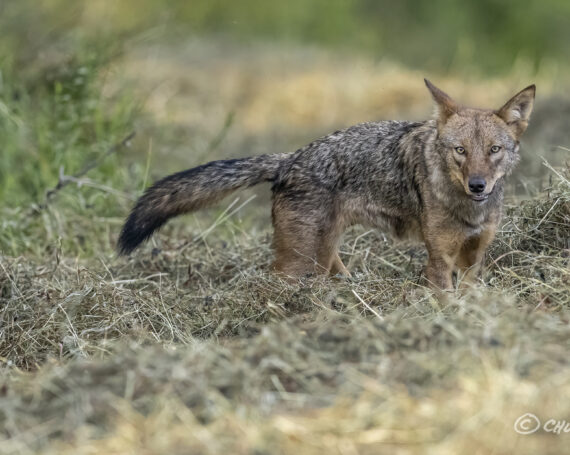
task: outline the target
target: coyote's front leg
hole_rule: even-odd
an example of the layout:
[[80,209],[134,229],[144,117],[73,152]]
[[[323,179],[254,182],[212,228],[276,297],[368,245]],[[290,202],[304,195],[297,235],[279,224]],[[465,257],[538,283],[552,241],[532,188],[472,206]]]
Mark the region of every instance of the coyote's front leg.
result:
[[425,223],[422,227],[423,234],[428,253],[428,262],[426,268],[426,277],[431,287],[440,290],[451,290],[453,287],[452,276],[461,248],[465,241],[465,235],[459,230],[454,230],[442,223],[433,220]]
[[486,225],[480,234],[476,236],[468,238],[464,243],[459,254],[456,265],[460,273],[458,277],[461,281],[462,287],[468,286],[474,282],[478,276],[482,267],[485,251],[494,238],[497,226],[495,222],[491,224]]

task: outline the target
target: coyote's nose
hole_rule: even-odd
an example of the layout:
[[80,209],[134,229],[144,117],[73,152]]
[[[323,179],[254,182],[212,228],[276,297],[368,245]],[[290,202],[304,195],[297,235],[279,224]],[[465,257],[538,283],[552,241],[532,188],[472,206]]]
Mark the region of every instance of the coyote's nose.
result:
[[473,177],[470,177],[469,180],[468,185],[471,192],[476,193],[481,193],[485,190],[486,184],[486,182],[484,178],[477,176]]

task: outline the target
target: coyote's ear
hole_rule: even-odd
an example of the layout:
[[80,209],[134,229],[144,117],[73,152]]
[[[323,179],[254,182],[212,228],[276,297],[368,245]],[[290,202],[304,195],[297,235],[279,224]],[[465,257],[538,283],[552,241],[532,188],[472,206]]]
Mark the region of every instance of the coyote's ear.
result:
[[436,118],[438,122],[438,126],[444,125],[449,117],[453,114],[458,112],[460,108],[458,104],[448,95],[444,92],[435,86],[428,80],[424,79],[425,83],[431,94],[433,98],[436,103]]
[[536,88],[534,84],[533,84],[519,92],[513,97],[502,107],[496,113],[500,118],[504,120],[517,138],[521,136],[527,128],[529,119],[532,111],[535,97]]

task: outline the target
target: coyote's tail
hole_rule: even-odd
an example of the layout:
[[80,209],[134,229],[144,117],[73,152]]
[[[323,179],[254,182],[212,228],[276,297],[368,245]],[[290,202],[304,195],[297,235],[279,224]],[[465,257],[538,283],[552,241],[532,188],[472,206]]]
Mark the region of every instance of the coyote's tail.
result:
[[172,217],[212,205],[239,188],[252,186],[262,182],[274,180],[281,161],[286,158],[289,154],[273,154],[240,159],[213,161],[203,165],[165,177],[146,190],[136,203],[124,225],[118,241],[118,250],[120,254],[128,254],[134,250]]

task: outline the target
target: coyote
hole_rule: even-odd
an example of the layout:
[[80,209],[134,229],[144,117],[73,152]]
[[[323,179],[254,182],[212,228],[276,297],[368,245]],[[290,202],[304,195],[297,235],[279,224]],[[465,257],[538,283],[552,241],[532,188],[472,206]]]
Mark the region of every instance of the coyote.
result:
[[523,89],[496,111],[464,107],[426,79],[425,83],[435,102],[435,118],[422,122],[386,121],[362,123],[323,137],[292,153],[263,155],[247,158],[215,161],[165,177],[146,190],[137,202],[124,225],[118,243],[119,253],[128,254],[146,240],[170,218],[214,204],[235,190],[267,181],[272,183],[272,220],[274,228],[274,270],[293,278],[315,273],[350,275],[337,253],[342,234],[349,225],[366,224],[387,231],[397,238],[414,237],[424,242],[429,253],[425,273],[428,281],[434,289],[446,290],[453,287],[452,277],[454,272],[462,273],[469,282],[477,277],[487,247],[493,239],[502,213],[504,181],[519,160],[519,139],[527,127],[535,98],[535,84]]

